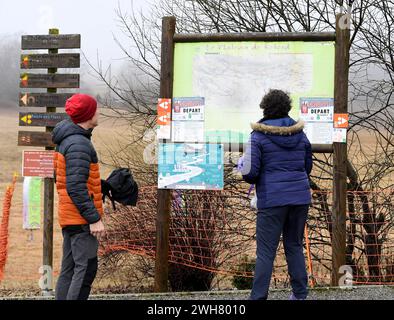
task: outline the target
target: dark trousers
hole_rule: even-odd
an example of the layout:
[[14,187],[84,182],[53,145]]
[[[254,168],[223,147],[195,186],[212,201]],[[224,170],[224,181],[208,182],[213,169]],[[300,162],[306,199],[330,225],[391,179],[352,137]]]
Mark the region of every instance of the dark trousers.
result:
[[98,241],[90,232],[89,225],[85,225],[81,226],[71,226],[67,227],[62,230],[64,240],[63,243],[63,254],[61,270],[57,283],[55,296],[56,300],[87,300],[91,290],[91,286],[95,278],[97,272],[98,258],[97,260],[98,245]]
[[297,299],[305,299],[308,293],[307,284],[308,280],[305,263],[305,258],[303,252],[303,242],[304,232],[308,211],[309,205],[301,205],[299,206],[288,206],[267,208],[259,210],[257,216],[256,236],[257,240],[257,256],[255,269],[253,286],[250,299],[255,300],[263,300],[267,299],[270,282],[272,274],[273,266],[281,234],[283,233],[283,242],[293,293]]

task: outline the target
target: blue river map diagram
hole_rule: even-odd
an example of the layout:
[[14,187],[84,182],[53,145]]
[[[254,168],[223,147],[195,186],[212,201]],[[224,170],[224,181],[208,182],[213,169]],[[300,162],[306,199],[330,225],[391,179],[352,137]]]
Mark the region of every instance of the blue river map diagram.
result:
[[158,189],[184,189],[207,190],[223,190],[224,182],[224,170],[223,161],[224,157],[223,150],[223,144],[198,144],[176,143],[159,143],[158,168]]

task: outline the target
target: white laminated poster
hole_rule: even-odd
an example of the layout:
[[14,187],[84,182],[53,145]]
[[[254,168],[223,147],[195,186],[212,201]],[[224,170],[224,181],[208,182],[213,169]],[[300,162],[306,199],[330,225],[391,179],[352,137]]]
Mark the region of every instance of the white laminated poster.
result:
[[172,121],[172,142],[195,142],[195,143],[204,141],[204,121]]
[[308,138],[311,144],[332,144],[333,134],[333,123],[331,122],[306,122],[305,124],[304,131]]
[[347,129],[345,128],[334,128],[333,131],[333,142],[346,143],[347,139]]
[[172,106],[171,138],[172,142],[191,142],[195,143],[204,142],[204,122],[205,118],[204,109],[205,99],[202,97],[181,97],[179,98],[174,98]]
[[169,125],[157,125],[157,139],[170,139],[171,137],[171,126]]
[[300,98],[300,118],[307,122],[333,122],[334,114],[334,98]]
[[204,109],[205,99],[202,97],[183,97],[179,98],[173,98],[172,115],[172,121],[204,121]]
[[305,127],[304,131],[307,136],[309,140],[313,144],[332,144],[333,140],[334,103],[334,98],[314,98],[304,97],[300,99],[300,117],[305,123]]

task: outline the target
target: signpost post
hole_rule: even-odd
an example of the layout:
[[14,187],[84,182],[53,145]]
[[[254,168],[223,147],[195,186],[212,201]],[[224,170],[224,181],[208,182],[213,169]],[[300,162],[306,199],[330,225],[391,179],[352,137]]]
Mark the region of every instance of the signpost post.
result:
[[[47,152],[53,150],[54,145],[50,136],[54,126],[59,122],[67,118],[66,114],[56,112],[56,107],[64,107],[66,101],[73,93],[57,93],[57,88],[79,88],[80,78],[79,74],[57,74],[57,68],[80,68],[80,53],[58,53],[58,49],[79,49],[81,44],[81,36],[76,34],[66,35],[59,35],[59,29],[49,29],[49,35],[30,35],[22,36],[21,50],[48,49],[48,54],[22,54],[20,62],[21,69],[47,69],[47,74],[23,73],[20,79],[20,88],[46,88],[48,93],[40,93],[24,92],[19,94],[19,107],[38,107],[45,108],[46,113],[24,112],[19,113],[19,125],[26,127],[45,127],[45,132],[31,131],[19,131],[18,136],[18,146],[44,147]],[[46,168],[42,168],[46,172],[41,172],[44,177],[44,216],[43,239],[43,276],[45,280],[39,282],[43,285],[43,295],[51,295],[53,290],[52,276],[53,272],[53,224],[54,202],[54,181],[53,176],[49,175]]]
[[[169,230],[171,206],[171,190],[158,189],[157,219],[156,224],[156,246],[155,269],[155,292],[168,292],[168,287],[169,263],[168,264],[169,246]],[[175,17],[164,17],[162,25],[163,31],[162,36],[161,59],[161,73],[160,98],[172,99],[174,48],[174,42],[173,38],[175,33],[175,29],[176,21]]]
[[[332,224],[332,263],[331,286],[340,286],[341,275],[346,264],[346,217],[347,195],[347,142],[333,142],[333,201]],[[334,112],[337,114],[347,114],[348,110],[348,87],[349,65],[349,56],[350,28],[342,28],[340,22],[344,15],[339,13],[336,17],[336,32],[335,69]]]
[[[43,235],[43,267],[48,266],[48,272],[50,269],[50,279],[53,280],[53,227],[54,205],[54,178],[44,178],[44,212]],[[53,81],[51,87],[48,85],[47,93],[56,93],[57,91],[56,87],[54,86],[55,82],[56,72],[57,74],[57,68],[48,68],[48,77]],[[53,290],[53,281],[49,281],[50,285],[43,289],[43,295],[50,295]],[[56,112],[56,107],[46,107],[46,112],[51,113]],[[59,29],[50,29],[48,34],[59,34]],[[58,49],[48,49],[49,54],[58,54]],[[52,128],[45,127],[45,131],[49,134],[52,130]],[[48,150],[53,150],[53,146],[46,146],[45,149]],[[60,86],[60,83],[57,84]],[[78,80],[79,83],[79,77]]]

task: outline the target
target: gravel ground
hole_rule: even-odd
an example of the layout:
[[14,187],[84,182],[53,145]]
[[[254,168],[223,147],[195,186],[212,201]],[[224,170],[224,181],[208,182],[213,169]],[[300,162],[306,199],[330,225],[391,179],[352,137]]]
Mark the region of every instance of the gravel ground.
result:
[[[149,293],[139,294],[105,295],[91,295],[90,300],[244,300],[248,299],[249,291],[235,291],[221,291],[199,292],[166,293],[158,294]],[[394,300],[394,286],[358,286],[350,289],[330,288],[323,288],[311,289],[308,300]],[[288,300],[290,294],[290,290],[270,290],[269,300]],[[50,297],[0,297],[0,300],[9,299],[15,300],[26,299],[32,300],[47,299],[54,299]]]

